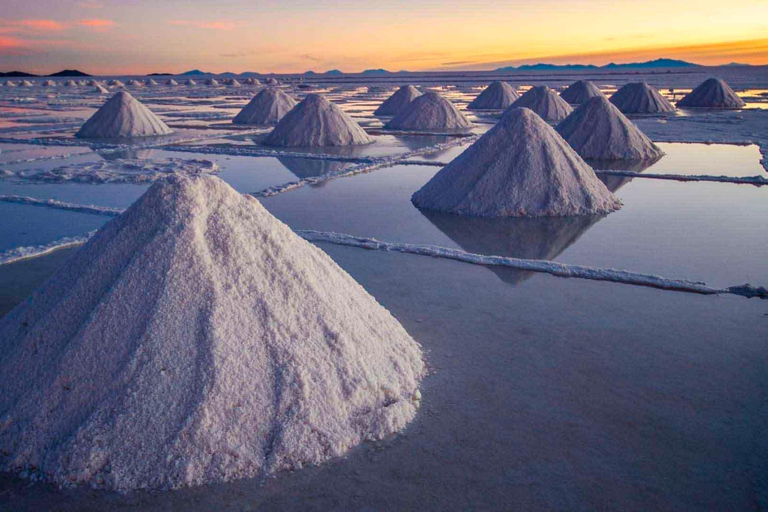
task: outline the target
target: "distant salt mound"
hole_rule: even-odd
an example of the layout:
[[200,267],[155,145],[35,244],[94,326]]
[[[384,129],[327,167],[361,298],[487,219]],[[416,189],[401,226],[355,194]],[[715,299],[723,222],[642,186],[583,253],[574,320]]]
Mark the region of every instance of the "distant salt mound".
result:
[[111,138],[156,136],[169,134],[173,131],[152,112],[127,92],[121,91],[108,100],[81,128],[75,135],[80,138]]
[[81,80],[76,83],[80,86],[85,86],[87,85],[87,81],[85,80]]
[[657,114],[670,113],[676,111],[675,107],[654,88],[644,82],[630,83],[623,86],[610,97],[610,102],[614,104],[622,113],[629,114]]
[[81,484],[121,491],[176,488],[256,477],[319,463],[341,455],[362,441],[381,439],[403,429],[416,414],[420,397],[418,387],[424,371],[420,348],[395,318],[319,248],[301,239],[251,197],[241,195],[217,177],[177,177],[155,184],[121,216],[108,223],[47,283],[0,322],[0,410],[4,411],[0,433],[0,471],[31,471],[34,476],[64,485]]
[[537,86],[531,88],[510,106],[507,112],[520,108],[528,108],[537,114],[547,122],[556,123],[562,120],[570,114],[573,110],[571,106],[551,89],[545,86]]
[[273,78],[267,78],[265,82],[267,85],[274,86],[279,85],[279,81],[277,79]]
[[102,85],[97,83],[93,88],[92,92],[99,94],[107,94],[109,93],[108,89],[104,88]]
[[715,78],[710,78],[702,83],[678,102],[676,106],[690,108],[743,108],[745,105],[744,101],[736,94],[726,82],[721,79]]
[[6,80],[3,85],[6,87],[17,87],[17,84],[14,82],[10,80]]
[[570,85],[567,89],[560,94],[560,97],[568,103],[572,105],[578,105],[586,102],[594,97],[605,97],[602,92],[593,82],[585,80],[580,80]]
[[150,87],[155,87],[159,85],[159,83],[153,79],[149,79],[146,81],[146,85]]
[[438,173],[412,197],[412,202],[420,208],[464,215],[494,217],[537,217],[586,215],[607,213],[620,209],[621,203],[596,176],[594,172],[570,146],[539,116],[527,108],[516,108],[508,111],[495,126]]
[[315,94],[310,94],[287,114],[283,118],[266,138],[264,144],[272,146],[291,147],[309,147],[342,146],[373,143],[373,139],[366,133],[364,129],[339,107],[322,96]]
[[220,85],[218,81],[215,79],[210,79],[206,81],[206,84],[210,86],[218,86]]
[[242,86],[236,79],[232,79],[229,85],[236,88],[242,87]]
[[467,109],[478,110],[496,110],[505,109],[521,97],[512,86],[505,82],[499,81],[495,81],[484,90],[468,105]]
[[603,96],[596,96],[584,103],[569,116],[557,125],[556,130],[582,158],[596,160],[645,160],[656,159],[663,155],[662,151],[625,116]]
[[71,80],[67,80],[64,84],[65,87],[77,87],[78,85],[75,81],[70,79]]
[[179,84],[176,80],[172,79],[169,79],[166,83],[166,85],[173,87],[179,86]]
[[278,122],[289,112],[296,106],[296,101],[280,89],[276,88],[264,88],[233,118],[233,124],[247,124],[258,125],[269,124]]
[[414,99],[407,105],[391,120],[384,126],[388,129],[416,131],[466,131],[474,125],[451,102],[434,92],[428,92]]
[[28,80],[22,80],[20,84],[21,87],[29,88],[34,87],[34,83]]
[[186,85],[189,86],[196,86],[197,84],[197,82],[196,81],[192,79],[188,79],[186,82]]
[[244,83],[247,85],[261,85],[261,83],[258,79],[250,77],[251,78],[246,78]]
[[109,85],[113,87],[125,87],[125,84],[121,81],[116,79],[109,82]]
[[137,88],[142,87],[145,85],[144,84],[134,79],[130,79],[127,83],[128,86],[131,87],[135,87]]
[[57,85],[55,81],[51,80],[45,80],[42,85],[45,87],[56,87]]
[[381,116],[393,116],[399,113],[416,98],[422,94],[417,88],[411,85],[405,85],[401,87],[386,100],[374,111],[374,115]]

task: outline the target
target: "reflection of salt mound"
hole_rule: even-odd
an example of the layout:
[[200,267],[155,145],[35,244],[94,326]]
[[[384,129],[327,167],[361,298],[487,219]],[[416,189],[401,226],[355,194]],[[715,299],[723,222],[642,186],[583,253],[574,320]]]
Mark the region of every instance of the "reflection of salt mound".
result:
[[419,208],[471,216],[514,217],[564,216],[608,213],[619,209],[621,204],[598,179],[592,170],[558,134],[555,130],[529,109],[515,108],[504,114],[498,124],[439,172],[423,187],[413,195],[412,201]]
[[702,83],[678,102],[676,106],[683,107],[714,108],[743,108],[745,105],[744,101],[736,94],[726,82],[721,79],[715,78],[710,78]]
[[374,115],[381,116],[393,116],[397,114],[412,101],[417,97],[421,95],[421,92],[412,85],[406,85],[401,87],[386,100],[374,111]]
[[531,88],[509,107],[508,111],[512,109],[523,108],[528,108],[540,116],[544,121],[555,123],[560,121],[569,115],[573,110],[569,104],[548,87],[544,86],[537,86]]
[[[638,173],[642,172],[657,162],[661,157],[649,160],[631,161],[605,161],[589,160],[588,163],[596,170],[605,170],[628,171]],[[615,192],[634,179],[633,177],[601,173],[597,173],[598,178],[602,181],[611,192]]]
[[506,109],[520,97],[518,93],[507,82],[495,81],[484,90],[469,104],[467,108],[481,110]]
[[640,160],[658,158],[664,153],[611,103],[603,95],[591,99],[581,105],[568,117],[556,126],[556,130],[583,159],[616,160]]
[[264,88],[234,117],[232,122],[236,124],[251,124],[258,125],[274,123],[279,121],[292,109],[296,106],[296,101],[280,89],[276,88]]
[[340,146],[372,143],[373,139],[347,114],[339,107],[322,96],[315,94],[310,94],[287,114],[286,114],[264,141],[265,145],[288,147],[307,147]]
[[[598,215],[590,215],[570,217],[506,218],[465,217],[438,212],[420,211],[429,221],[464,250],[471,253],[524,259],[553,260],[579,239],[586,231],[603,217]],[[500,279],[514,285],[519,284],[534,275],[534,273],[496,266],[486,267],[497,275]]]
[[644,82],[629,83],[622,87],[610,97],[610,101],[623,113],[636,113],[640,114],[665,113],[675,112],[675,107],[654,88]]
[[127,92],[121,91],[108,100],[81,128],[77,133],[75,137],[86,138],[108,138],[153,136],[169,134],[173,131],[160,119],[142,104]]
[[399,130],[428,131],[438,130],[443,131],[450,131],[465,130],[472,127],[472,123],[449,101],[438,94],[433,92],[428,92],[414,99],[407,105],[391,120],[386,124],[386,128]]
[[301,239],[251,197],[241,195],[217,178],[176,178],[153,185],[129,210],[102,228],[70,261],[29,300],[0,321],[0,378],[3,427],[0,431],[0,450],[10,455],[0,462],[2,471],[27,469],[63,485],[82,483],[111,489],[172,488],[252,477],[321,462],[340,455],[363,440],[382,438],[404,428],[418,408],[418,385],[424,369],[419,347],[397,321],[323,251]]
[[585,102],[594,97],[604,96],[600,90],[593,82],[585,80],[580,80],[570,85],[565,91],[563,91],[559,96],[571,105],[577,105]]
[[291,173],[302,179],[312,178],[340,171],[351,164],[347,162],[322,159],[313,159],[297,157],[289,157],[279,156],[278,159]]

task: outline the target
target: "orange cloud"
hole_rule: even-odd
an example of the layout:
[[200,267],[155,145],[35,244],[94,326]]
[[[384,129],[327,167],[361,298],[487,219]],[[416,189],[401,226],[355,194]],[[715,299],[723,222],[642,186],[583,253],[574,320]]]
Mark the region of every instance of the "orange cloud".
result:
[[23,55],[29,53],[29,49],[26,41],[13,37],[0,36],[0,55]]
[[21,20],[12,22],[12,25],[18,27],[38,31],[59,31],[68,28],[66,24],[54,20],[40,19],[31,19],[29,20]]
[[176,26],[190,26],[202,29],[207,29],[229,31],[233,30],[236,28],[244,26],[244,24],[239,22],[224,21],[204,22],[185,20],[172,20],[169,24]]
[[115,21],[108,19],[85,19],[78,21],[79,25],[91,28],[98,31],[104,31],[110,29],[115,26]]

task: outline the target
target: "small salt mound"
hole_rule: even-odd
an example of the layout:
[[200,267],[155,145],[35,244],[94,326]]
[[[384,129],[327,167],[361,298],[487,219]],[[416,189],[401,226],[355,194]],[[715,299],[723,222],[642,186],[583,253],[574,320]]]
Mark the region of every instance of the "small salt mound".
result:
[[563,91],[559,96],[571,105],[578,105],[584,103],[594,97],[605,96],[602,92],[593,82],[585,80],[580,80],[570,85],[565,91]]
[[196,81],[193,80],[193,79],[189,79],[186,81],[186,85],[189,86],[193,86],[197,85]]
[[121,81],[116,79],[111,81],[110,81],[109,85],[113,87],[123,87],[126,85]]
[[476,110],[494,110],[505,109],[521,97],[512,86],[505,82],[495,81],[479,94],[466,108]]
[[150,79],[146,81],[146,85],[150,87],[155,87],[159,85],[159,83],[153,79]]
[[55,81],[51,80],[47,80],[43,82],[43,86],[46,87],[56,87],[57,85]]
[[218,81],[215,79],[210,79],[206,81],[206,84],[210,86],[218,86],[220,85]]
[[640,160],[655,159],[663,155],[662,151],[625,116],[603,96],[596,96],[584,103],[556,127],[557,131],[582,158],[598,160]]
[[4,86],[7,87],[17,87],[17,84],[10,80],[7,80],[4,82]]
[[77,82],[79,86],[85,86],[87,85],[87,81],[85,80],[81,80]]
[[381,439],[403,429],[416,414],[420,397],[418,386],[424,372],[420,348],[395,318],[319,248],[301,239],[251,197],[241,195],[217,177],[178,177],[155,184],[123,214],[105,225],[52,279],[0,322],[0,409],[3,413],[0,435],[0,471],[31,471],[33,475],[62,485],[83,484],[120,491],[175,488],[263,476],[282,470],[317,464],[342,455],[361,441]]
[[583,215],[607,213],[620,209],[621,203],[596,176],[594,172],[554,129],[528,108],[516,108],[508,111],[495,126],[438,173],[412,197],[412,202],[420,208],[464,215],[496,217],[526,217]]
[[551,89],[545,86],[537,86],[531,88],[509,107],[508,112],[513,109],[522,108],[528,108],[537,114],[547,122],[556,123],[568,116],[574,110],[571,106]]
[[629,114],[644,114],[667,113],[673,112],[677,109],[654,88],[644,82],[629,83],[622,87],[611,96],[610,100],[622,113]]
[[173,79],[169,79],[166,83],[166,85],[170,86],[175,87],[179,85],[178,82]]
[[472,122],[467,119],[451,102],[434,92],[428,92],[416,98],[412,101],[391,120],[386,125],[387,129],[418,131],[465,131],[473,126]]
[[99,94],[107,94],[110,92],[100,84],[97,83],[93,88],[93,92]]
[[128,86],[133,87],[143,87],[144,84],[143,84],[137,80],[133,79],[130,79],[127,83]]
[[280,89],[271,87],[262,90],[235,116],[232,122],[235,124],[250,124],[259,125],[275,123],[279,121],[290,111],[296,106],[296,101]]
[[34,87],[34,84],[31,82],[27,80],[23,80],[20,84],[21,87],[29,88]]
[[76,87],[77,85],[77,83],[73,80],[70,79],[65,82],[64,86],[69,87]]
[[272,146],[291,147],[308,147],[341,146],[372,143],[373,139],[366,133],[364,129],[339,107],[322,96],[315,94],[309,94],[283,118],[266,138],[264,144]]
[[269,78],[264,82],[268,85],[274,86],[279,85],[279,81],[277,79],[273,78]]
[[236,88],[242,87],[242,86],[236,79],[232,79],[229,85]]
[[248,85],[261,85],[261,83],[258,79],[254,78],[248,78],[245,80],[245,84]]
[[171,134],[172,130],[152,112],[127,92],[121,91],[108,100],[81,128],[75,135],[80,138],[108,138],[153,136]]
[[736,94],[726,82],[721,79],[715,78],[710,78],[697,87],[678,102],[676,106],[683,107],[708,108],[743,108],[745,105],[744,101]]
[[386,100],[375,110],[373,114],[379,116],[392,116],[396,115],[400,112],[416,98],[422,94],[418,89],[411,85],[406,85],[401,87]]

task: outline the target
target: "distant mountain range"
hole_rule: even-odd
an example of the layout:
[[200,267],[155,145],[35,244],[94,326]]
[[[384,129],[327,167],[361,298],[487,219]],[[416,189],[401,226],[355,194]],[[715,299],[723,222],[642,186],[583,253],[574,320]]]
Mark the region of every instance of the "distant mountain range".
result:
[[[87,77],[92,75],[90,75],[77,70],[64,70],[62,71],[48,75],[43,75],[50,77],[70,77],[74,76],[81,77]],[[38,77],[42,75],[33,74],[20,71],[12,71],[10,72],[0,72],[0,77]]]
[[540,63],[528,65],[500,67],[495,70],[503,72],[510,71],[544,71],[563,70],[567,71],[582,70],[592,70],[605,69],[609,70],[626,69],[644,69],[667,68],[677,68],[696,67],[700,65],[680,60],[659,58],[655,60],[644,62],[616,64],[618,63],[610,63],[602,66],[579,64],[567,64],[561,65],[544,63]]

